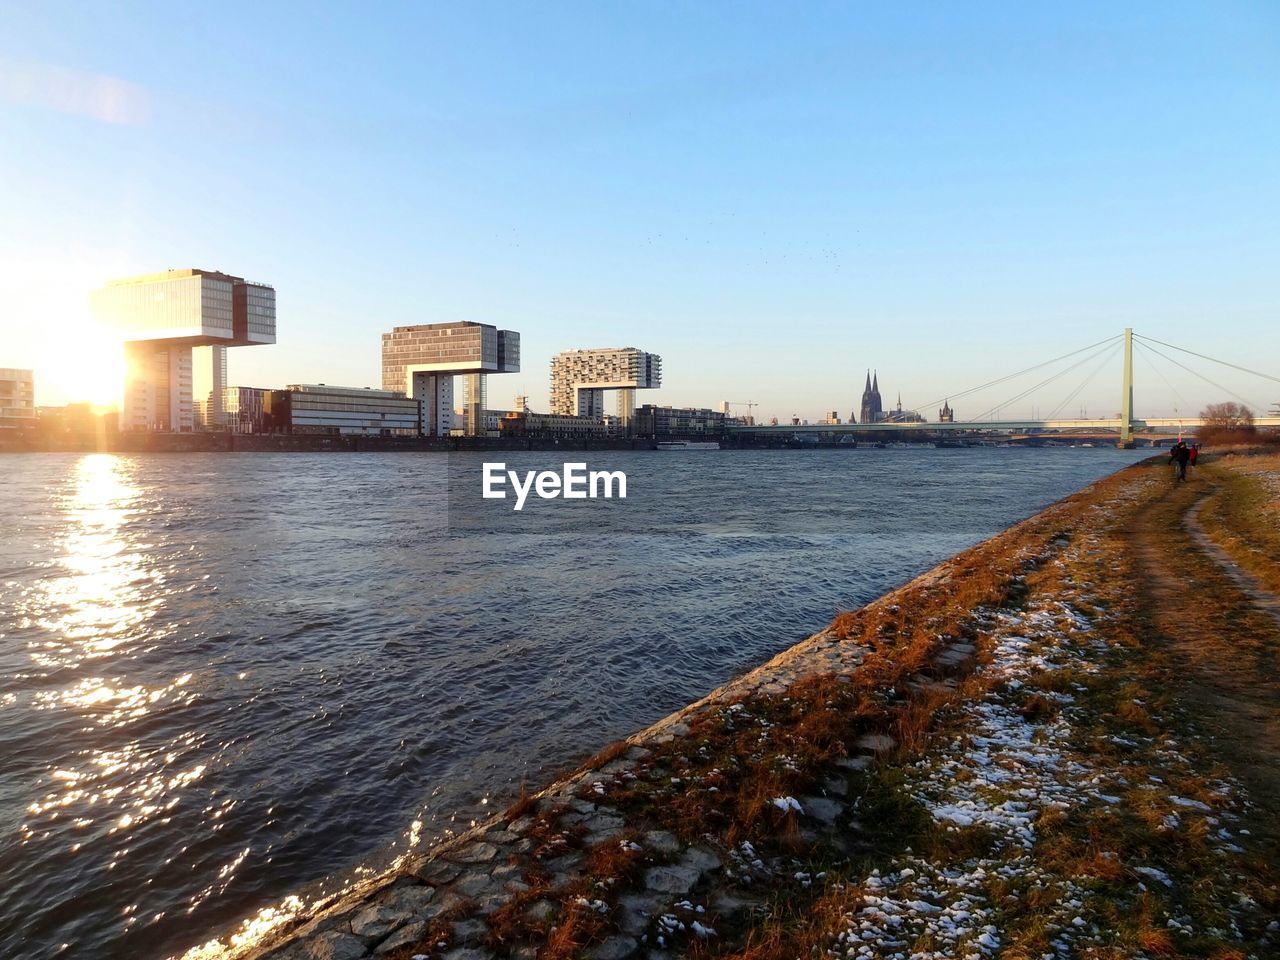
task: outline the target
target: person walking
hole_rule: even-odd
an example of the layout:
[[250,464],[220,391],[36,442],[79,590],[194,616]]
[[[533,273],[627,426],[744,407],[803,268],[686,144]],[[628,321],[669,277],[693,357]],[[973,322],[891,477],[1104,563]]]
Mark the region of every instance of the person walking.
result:
[[1186,467],[1191,458],[1190,449],[1184,440],[1179,440],[1177,444],[1171,449],[1170,462],[1175,467],[1175,479],[1179,481],[1186,481]]

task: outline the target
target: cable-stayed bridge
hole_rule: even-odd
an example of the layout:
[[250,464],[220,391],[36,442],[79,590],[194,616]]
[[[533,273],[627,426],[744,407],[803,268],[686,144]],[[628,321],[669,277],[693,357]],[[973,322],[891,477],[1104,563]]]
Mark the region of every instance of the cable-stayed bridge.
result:
[[[1135,353],[1147,363],[1176,399],[1175,408],[1187,405],[1174,385],[1152,358],[1191,374],[1255,413],[1254,424],[1261,427],[1280,427],[1280,409],[1269,415],[1256,415],[1270,407],[1280,407],[1280,403],[1259,404],[1222,385],[1166,351],[1222,366],[1280,386],[1280,377],[1252,369],[1133,332],[1130,327],[1122,333],[921,406],[889,412],[886,419],[870,423],[795,423],[728,427],[732,433],[764,437],[803,434],[835,435],[920,432],[930,433],[975,432],[998,434],[1071,432],[1113,433],[1121,445],[1133,444],[1135,433],[1192,430],[1204,424],[1199,415],[1138,419],[1133,414],[1134,383],[1133,364]],[[1118,355],[1122,353],[1119,416],[1109,418],[1065,417],[1061,415]],[[1043,372],[1067,361],[1072,363],[993,405],[972,419],[938,422],[924,419],[937,405],[978,395],[1037,372]],[[1045,418],[1003,419],[1000,412],[1038,394],[1081,370],[1081,377]]]

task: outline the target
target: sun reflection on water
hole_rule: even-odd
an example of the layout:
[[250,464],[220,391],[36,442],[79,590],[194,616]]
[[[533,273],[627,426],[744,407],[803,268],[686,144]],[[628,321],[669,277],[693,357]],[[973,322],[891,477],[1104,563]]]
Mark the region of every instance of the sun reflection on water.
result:
[[[29,619],[39,627],[39,640],[28,644],[29,659],[51,675],[74,671],[79,676],[66,685],[33,692],[34,709],[86,723],[75,735],[81,746],[45,772],[40,796],[28,804],[19,832],[21,843],[53,839],[74,854],[95,841],[132,834],[154,819],[165,823],[186,789],[206,776],[207,764],[186,759],[204,745],[205,735],[188,729],[161,743],[147,742],[130,728],[154,711],[187,705],[199,698],[190,671],[162,683],[142,684],[130,679],[129,659],[142,642],[153,642],[159,633],[147,626],[163,604],[164,575],[156,570],[138,520],[146,510],[144,494],[135,477],[136,466],[131,459],[98,453],[79,459],[67,491],[54,495],[62,525],[57,559],[50,575],[42,578],[24,604]],[[129,850],[117,845],[107,871]]]
[[71,491],[62,497],[60,505],[66,524],[59,561],[60,574],[42,581],[43,598],[37,602],[37,621],[45,640],[33,646],[31,657],[40,667],[53,668],[109,656],[154,613],[154,604],[147,596],[158,575],[147,572],[146,559],[138,545],[127,538],[127,524],[137,509],[142,493],[132,481],[132,462],[109,453],[84,456],[78,463]]

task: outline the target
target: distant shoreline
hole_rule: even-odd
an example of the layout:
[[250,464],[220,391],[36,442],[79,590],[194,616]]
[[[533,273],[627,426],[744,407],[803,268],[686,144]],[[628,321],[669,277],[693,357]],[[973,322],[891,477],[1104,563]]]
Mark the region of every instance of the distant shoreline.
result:
[[[660,441],[648,438],[532,438],[524,437],[490,438],[469,437],[427,438],[353,436],[122,432],[93,436],[48,437],[30,436],[0,437],[0,454],[9,453],[219,453],[414,452],[625,451],[656,451]],[[863,450],[875,448],[875,443],[804,443],[783,436],[742,442],[733,438],[715,438],[723,450]],[[1022,447],[1052,446],[1057,447],[1075,446],[1067,436],[1011,445]],[[912,448],[931,448],[934,438],[915,437],[905,443]],[[1093,447],[1108,448],[1110,444],[1091,443]]]

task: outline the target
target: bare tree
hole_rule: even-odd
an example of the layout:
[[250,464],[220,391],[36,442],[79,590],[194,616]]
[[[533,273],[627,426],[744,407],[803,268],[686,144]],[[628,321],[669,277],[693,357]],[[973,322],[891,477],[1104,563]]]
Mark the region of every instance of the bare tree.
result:
[[1231,401],[1207,405],[1201,412],[1201,418],[1205,428],[1216,430],[1240,430],[1249,431],[1253,429],[1254,421],[1254,416],[1251,410],[1245,405]]

